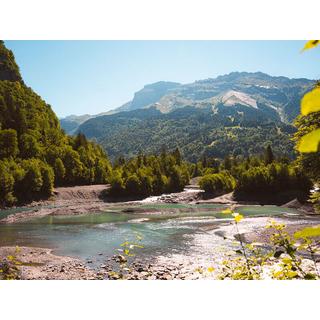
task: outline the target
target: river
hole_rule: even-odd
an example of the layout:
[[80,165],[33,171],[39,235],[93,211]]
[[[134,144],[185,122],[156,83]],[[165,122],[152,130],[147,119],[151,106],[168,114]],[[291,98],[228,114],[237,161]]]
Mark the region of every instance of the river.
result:
[[[136,252],[139,257],[150,259],[156,256],[183,255],[190,251],[201,236],[223,224],[229,224],[231,219],[221,212],[227,206],[218,204],[177,204],[142,203],[125,206],[120,204],[109,208],[105,211],[94,214],[71,216],[49,216],[34,218],[22,223],[0,225],[0,246],[29,246],[53,248],[56,254],[69,256],[92,262],[92,265],[98,265],[116,253],[124,241],[134,241],[137,234],[141,235],[143,248]],[[255,217],[260,216],[271,216],[294,215],[298,213],[296,210],[274,206],[240,206],[236,210],[245,216]],[[0,211],[0,218],[4,217],[19,210],[13,209],[8,211]]]

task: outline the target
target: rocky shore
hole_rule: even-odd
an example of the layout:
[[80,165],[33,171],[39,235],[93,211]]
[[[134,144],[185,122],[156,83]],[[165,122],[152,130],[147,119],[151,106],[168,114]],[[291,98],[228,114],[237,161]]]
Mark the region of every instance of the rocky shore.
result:
[[0,247],[0,260],[1,262],[9,260],[10,264],[18,270],[16,277],[23,280],[89,280],[97,278],[96,273],[88,268],[82,261],[69,257],[59,256],[52,254],[52,250],[45,248],[23,247]]

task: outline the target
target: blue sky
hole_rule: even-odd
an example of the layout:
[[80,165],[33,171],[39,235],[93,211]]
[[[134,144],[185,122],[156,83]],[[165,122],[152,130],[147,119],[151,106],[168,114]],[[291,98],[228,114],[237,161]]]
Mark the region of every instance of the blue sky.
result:
[[147,84],[162,80],[188,83],[198,80],[213,77],[235,71],[246,71],[251,72],[260,71],[273,75],[281,75],[293,78],[303,77],[313,79],[320,79],[320,48],[307,51],[301,55],[300,50],[304,46],[304,41],[5,41],[6,46],[13,51],[25,82],[48,102],[59,117],[74,114],[94,114],[110,110],[132,99],[134,93]]

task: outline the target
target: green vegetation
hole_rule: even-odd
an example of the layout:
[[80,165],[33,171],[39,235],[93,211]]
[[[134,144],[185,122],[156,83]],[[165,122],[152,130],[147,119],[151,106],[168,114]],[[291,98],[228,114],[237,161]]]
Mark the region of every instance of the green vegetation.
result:
[[221,194],[233,191],[234,187],[235,187],[236,181],[231,175],[228,171],[223,172],[223,171],[220,173],[208,174],[204,176],[200,179],[199,184],[201,188],[202,189],[209,193],[217,195],[217,194]]
[[0,80],[18,81],[22,82],[22,78],[20,74],[19,68],[15,61],[14,56],[12,51],[7,49],[4,45],[4,41],[0,40]]
[[119,158],[115,163],[113,172],[110,178],[111,188],[109,193],[113,196],[141,197],[166,193],[182,191],[185,185],[189,183],[190,175],[190,165],[182,160],[179,150],[177,148],[173,153],[167,153],[164,149],[160,156],[152,155],[148,156],[140,154],[139,156],[126,161],[124,158]]
[[[319,188],[320,184],[320,145],[318,142],[318,147],[316,152],[309,152],[299,153],[297,159],[297,163],[299,167],[311,179],[315,186]],[[314,112],[304,116],[301,115],[296,119],[295,124],[298,129],[294,137],[298,148],[299,142],[303,136],[307,135],[313,131],[320,129],[320,120],[319,122],[320,115],[320,111]],[[320,191],[316,191],[312,193],[310,201],[314,206],[315,210],[320,213]]]
[[236,168],[238,171],[238,177],[234,195],[236,199],[245,199],[264,200],[272,199],[277,202],[284,203],[293,199],[297,198],[302,201],[306,200],[312,187],[312,183],[302,171],[292,165],[281,163],[272,163],[268,165],[261,165],[253,167],[243,171]]
[[21,262],[17,260],[16,254],[17,255],[18,255],[20,251],[20,249],[17,245],[15,249],[14,255],[10,255],[6,256],[3,260],[0,260],[0,280],[16,280],[20,279],[20,271],[18,267],[21,265]]
[[[286,226],[283,224],[279,224],[272,221],[266,226],[264,233],[268,234],[269,241],[269,245],[267,249],[262,247],[260,243],[256,243],[246,244],[239,229],[239,223],[244,217],[230,209],[223,211],[226,215],[232,214],[237,232],[236,236],[240,247],[235,252],[235,256],[232,257],[228,256],[221,264],[218,274],[218,278],[222,280],[228,279],[237,280],[258,280],[268,278],[279,280],[288,280],[301,279],[310,280],[319,279],[320,275],[317,264],[316,255],[319,254],[319,246],[318,239],[320,235],[320,226],[309,227],[296,231],[292,236],[285,230]],[[312,262],[312,266],[306,264],[302,257],[307,257]]]
[[296,131],[292,122],[299,113],[300,101],[304,94],[312,88],[314,81],[306,79],[291,79],[284,77],[273,77],[263,73],[232,72],[232,73],[211,79],[202,80],[187,84],[175,85],[166,92],[159,83],[149,85],[135,94],[133,100],[105,115],[90,119],[81,124],[78,130],[82,132],[90,139],[95,139],[104,147],[110,158],[114,159],[120,154],[128,158],[136,156],[142,151],[148,154],[156,154],[163,144],[171,151],[178,145],[184,159],[195,163],[203,155],[222,159],[229,155],[234,156],[253,156],[261,154],[270,143],[276,156],[295,157],[294,144],[290,139],[290,135]]
[[[262,153],[270,143],[276,156],[281,155],[294,159],[294,144],[290,139],[290,134],[295,132],[294,126],[275,121],[271,121],[267,118],[258,115],[253,111],[245,107],[240,108],[239,114],[235,109],[231,117],[223,114],[228,109],[221,107],[221,113],[213,114],[211,105],[203,108],[186,107],[164,114],[153,108],[123,112],[111,115],[94,118],[87,121],[80,126],[80,130],[90,139],[94,139],[104,147],[111,159],[115,159],[120,154],[128,158],[136,156],[142,151],[147,154],[157,154],[163,144],[170,150],[174,150],[178,145],[185,160],[196,162],[203,156],[213,157],[222,159],[229,155],[234,156],[254,156]],[[245,112],[245,119],[241,112]]]
[[97,144],[90,142],[80,133],[74,137],[66,136],[60,126],[59,122],[50,105],[46,104],[42,99],[23,83],[12,53],[5,48],[4,44],[0,41],[0,206],[9,206],[16,203],[28,202],[37,199],[50,197],[54,186],[81,184],[106,183],[111,166],[103,150]]
[[204,157],[202,161],[193,166],[193,176],[198,174],[203,176],[200,180],[200,187],[208,193],[217,195],[228,192],[234,191],[234,196],[236,200],[245,200],[258,201],[262,203],[274,203],[283,204],[297,197],[301,201],[305,201],[308,197],[312,184],[311,180],[297,164],[285,158],[276,159],[273,154],[272,148],[268,146],[263,154],[258,157],[250,157],[246,158],[240,157],[226,157],[223,162],[213,158]]

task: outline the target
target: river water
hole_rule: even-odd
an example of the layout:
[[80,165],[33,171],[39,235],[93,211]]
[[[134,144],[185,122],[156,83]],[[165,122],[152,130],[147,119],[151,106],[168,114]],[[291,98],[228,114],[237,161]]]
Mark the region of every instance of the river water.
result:
[[[0,225],[0,246],[14,245],[23,246],[32,246],[53,248],[55,254],[70,256],[86,260],[93,260],[94,264],[104,263],[105,259],[117,253],[124,241],[135,241],[137,234],[141,236],[143,249],[139,249],[136,253],[147,258],[155,256],[165,256],[169,254],[184,254],[189,250],[195,236],[214,228],[230,220],[221,212],[226,206],[215,204],[200,204],[196,205],[180,204],[158,204],[152,203],[125,206],[121,205],[111,207],[106,211],[92,214],[77,216],[47,216],[40,218],[35,218],[24,223]],[[241,206],[236,210],[245,216],[270,216],[288,214],[296,214],[297,210],[272,206]],[[14,212],[14,210],[0,211],[0,219]]]

